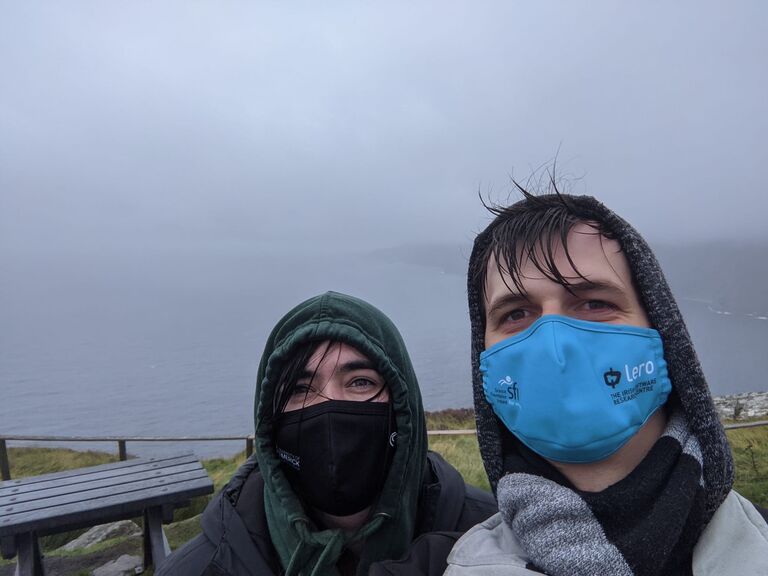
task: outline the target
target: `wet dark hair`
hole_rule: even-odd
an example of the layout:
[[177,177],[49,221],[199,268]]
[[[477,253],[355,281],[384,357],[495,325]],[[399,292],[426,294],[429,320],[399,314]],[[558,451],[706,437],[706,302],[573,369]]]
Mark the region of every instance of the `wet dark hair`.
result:
[[484,234],[490,236],[485,247],[469,272],[471,280],[480,295],[480,305],[484,309],[486,294],[486,278],[489,264],[492,257],[502,278],[507,272],[514,287],[522,296],[526,295],[521,276],[521,266],[528,260],[548,279],[569,289],[571,281],[560,272],[555,263],[556,250],[561,246],[570,265],[581,279],[585,279],[578,270],[571,257],[568,246],[568,236],[575,225],[584,223],[592,227],[597,235],[614,240],[614,235],[597,216],[580,207],[567,196],[561,194],[553,177],[551,177],[545,193],[533,194],[513,179],[514,186],[524,196],[523,200],[506,207],[482,201],[487,210],[496,216]]
[[[304,371],[307,364],[312,355],[321,343],[319,342],[309,341],[299,345],[294,349],[290,359],[286,362],[281,371],[278,384],[273,399],[273,413],[276,415],[282,414],[291,396],[300,376]],[[323,360],[330,351],[331,343],[329,343],[323,353]],[[310,377],[313,382],[316,375],[316,369]]]
[[[292,352],[290,359],[284,365],[280,374],[278,385],[275,392],[273,402],[273,414],[278,415],[282,414],[291,397],[298,382],[304,374],[307,364],[314,353],[324,346],[321,357],[310,377],[310,384],[314,383],[317,371],[331,352],[334,345],[340,341],[307,341],[297,346]],[[383,388],[374,396],[366,401],[374,401],[388,388],[385,381]]]

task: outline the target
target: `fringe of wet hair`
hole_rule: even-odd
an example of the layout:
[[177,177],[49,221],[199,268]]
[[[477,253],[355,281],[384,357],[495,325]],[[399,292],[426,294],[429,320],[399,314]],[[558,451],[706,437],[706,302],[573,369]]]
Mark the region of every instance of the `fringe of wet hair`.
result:
[[[589,225],[600,238],[614,239],[612,232],[604,226],[602,221],[573,203],[569,196],[561,194],[554,179],[551,175],[549,185],[545,193],[532,193],[513,179],[513,184],[524,197],[522,201],[508,206],[502,206],[481,200],[486,209],[496,217],[489,227],[490,240],[471,271],[470,276],[480,295],[482,303],[485,299],[487,270],[492,260],[504,282],[511,291],[526,296],[521,274],[522,265],[529,261],[548,279],[561,285],[568,289],[574,278],[565,276],[558,268],[555,261],[556,255],[561,246],[566,258],[580,280],[587,280],[579,271],[571,257],[568,245],[568,236],[575,225],[583,223]],[[513,286],[507,285],[507,274]]]

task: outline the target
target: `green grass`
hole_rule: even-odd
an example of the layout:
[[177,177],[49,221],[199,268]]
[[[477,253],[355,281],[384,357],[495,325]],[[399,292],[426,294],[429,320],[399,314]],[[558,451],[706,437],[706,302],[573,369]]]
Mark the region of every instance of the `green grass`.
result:
[[426,419],[428,430],[445,430],[468,429],[475,429],[474,410],[469,408],[461,408],[459,409],[447,409],[435,412],[426,412]]
[[203,465],[214,483],[216,492],[226,484],[238,468],[246,459],[245,452],[242,452],[231,458],[218,458],[203,461]]
[[754,502],[764,507],[768,507],[768,426],[728,430],[727,434],[732,449],[736,470],[736,477],[734,487],[739,493]]
[[17,478],[61,471],[65,470],[114,462],[118,460],[117,455],[96,451],[79,451],[67,449],[47,448],[24,448],[10,447],[8,451],[9,455],[11,478]]
[[[461,472],[466,482],[470,484],[486,490],[490,490],[490,486],[481,460],[476,436],[472,434],[465,435],[429,435],[429,448],[439,453],[456,468]],[[448,409],[437,412],[428,412],[426,416],[428,430],[452,430],[475,429],[474,410],[467,408],[462,409]]]
[[480,457],[477,439],[475,435],[458,435],[456,436],[431,436],[429,440],[429,448],[439,453],[461,473],[467,483],[485,490],[490,490],[490,486]]
[[164,530],[170,546],[174,550],[200,533],[200,518],[199,515],[187,519],[175,522],[165,527]]
[[[439,453],[461,473],[467,483],[489,491],[490,487],[480,456],[476,435],[466,435],[429,435],[429,448]],[[448,409],[437,412],[428,412],[426,416],[428,430],[452,430],[475,429],[474,410],[467,408],[462,409]]]

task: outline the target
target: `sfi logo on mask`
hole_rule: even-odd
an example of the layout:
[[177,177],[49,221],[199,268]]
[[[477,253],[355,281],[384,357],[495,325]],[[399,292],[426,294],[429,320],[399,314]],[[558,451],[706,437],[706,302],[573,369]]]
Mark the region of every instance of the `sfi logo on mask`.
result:
[[609,386],[613,389],[620,383],[622,375],[620,371],[616,371],[612,367],[607,371],[603,374],[605,384]]
[[512,380],[511,376],[507,376],[498,382],[498,384],[506,389],[507,396],[507,400],[518,402],[519,400],[519,390],[516,382]]

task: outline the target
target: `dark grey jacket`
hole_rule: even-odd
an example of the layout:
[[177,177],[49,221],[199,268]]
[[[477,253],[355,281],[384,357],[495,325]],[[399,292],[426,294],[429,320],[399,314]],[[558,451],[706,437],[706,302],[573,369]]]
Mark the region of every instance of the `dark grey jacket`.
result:
[[[156,572],[157,576],[260,576],[281,573],[279,559],[272,545],[264,512],[263,481],[256,467],[256,458],[250,458],[238,471],[207,507],[202,516],[202,533],[175,551]],[[474,525],[486,519],[497,511],[496,503],[490,493],[465,484],[460,474],[437,453],[428,452],[429,467],[422,483],[417,519],[416,536],[437,531],[464,532]],[[448,547],[440,557],[429,560],[445,566]],[[374,563],[370,573],[375,573],[379,569]]]

